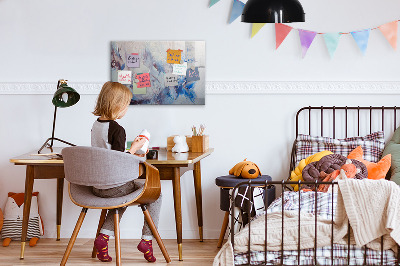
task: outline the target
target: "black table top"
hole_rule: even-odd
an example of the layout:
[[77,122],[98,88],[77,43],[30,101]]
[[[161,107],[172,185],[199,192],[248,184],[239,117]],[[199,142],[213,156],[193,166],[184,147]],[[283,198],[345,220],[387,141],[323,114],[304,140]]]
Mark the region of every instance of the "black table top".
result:
[[221,176],[216,178],[215,181],[216,185],[220,187],[228,188],[232,188],[236,186],[238,184],[242,182],[247,182],[251,180],[252,182],[255,181],[264,181],[269,180],[267,181],[272,181],[272,179],[270,176],[266,175],[262,175],[256,178],[252,179],[248,179],[240,177],[237,177],[233,175],[228,175],[226,176]]

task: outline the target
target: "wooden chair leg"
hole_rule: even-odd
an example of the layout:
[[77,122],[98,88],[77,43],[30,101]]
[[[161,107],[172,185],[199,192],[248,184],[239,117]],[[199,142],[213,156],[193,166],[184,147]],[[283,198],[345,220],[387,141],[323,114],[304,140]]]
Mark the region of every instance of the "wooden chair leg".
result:
[[116,265],[119,266],[121,265],[121,254],[120,239],[120,235],[119,218],[119,214],[118,209],[115,209],[114,220],[114,225],[115,243],[116,261]]
[[171,260],[167,251],[164,245],[156,227],[152,219],[150,214],[145,205],[140,205],[144,214],[145,219],[151,230],[153,235],[155,238],[164,257],[167,263],[170,263],[171,261]]
[[87,212],[87,208],[82,208],[82,210],[77,222],[74,230],[71,237],[65,252],[61,262],[60,265],[63,266],[65,265],[71,252],[73,246],[78,234],[84,219]]
[[221,248],[223,240],[224,240],[224,238],[228,224],[229,220],[229,211],[226,211],[225,214],[221,229],[219,240],[217,246],[217,248]]
[[[97,238],[104,223],[107,212],[107,209],[102,209],[102,211],[100,217],[97,231],[96,236],[95,240]],[[96,258],[97,252],[97,251],[94,245],[93,244],[92,257],[92,258]]]

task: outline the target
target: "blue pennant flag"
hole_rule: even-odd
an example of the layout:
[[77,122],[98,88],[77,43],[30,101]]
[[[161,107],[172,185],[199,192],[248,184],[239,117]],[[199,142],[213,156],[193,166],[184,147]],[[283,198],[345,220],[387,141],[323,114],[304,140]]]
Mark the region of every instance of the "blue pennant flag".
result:
[[233,0],[233,4],[229,21],[229,23],[231,23],[235,20],[240,16],[241,16],[243,9],[245,5],[244,3],[238,0]]
[[357,44],[361,51],[363,55],[365,54],[367,47],[370,33],[370,29],[365,29],[367,30],[357,31],[351,32],[352,35]]
[[215,4],[221,0],[210,0],[209,7],[211,7]]
[[324,39],[329,53],[331,57],[332,58],[337,48],[341,34],[339,33],[326,33],[324,34],[323,35]]

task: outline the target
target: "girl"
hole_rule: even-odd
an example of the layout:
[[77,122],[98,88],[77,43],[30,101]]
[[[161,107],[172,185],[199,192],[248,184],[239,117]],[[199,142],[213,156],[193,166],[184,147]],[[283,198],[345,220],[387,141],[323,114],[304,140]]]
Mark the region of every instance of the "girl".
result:
[[[129,89],[125,86],[117,82],[106,82],[103,86],[97,100],[96,106],[93,114],[100,117],[93,124],[91,132],[91,145],[94,147],[100,147],[125,152],[125,148],[126,136],[124,128],[118,124],[115,120],[120,119],[126,114],[132,95]],[[108,262],[113,260],[108,253],[108,241],[110,236],[114,236],[114,225],[113,216],[116,210],[109,210],[99,235],[94,242],[95,247],[97,250],[97,256],[99,260]],[[134,182],[137,177],[133,176],[131,181],[116,187],[93,187],[93,194],[102,198],[120,197],[131,193],[136,190],[141,188],[145,184],[138,182]],[[144,258],[150,262],[155,262],[156,258],[153,255],[152,242],[152,233],[146,221],[145,220],[142,232],[142,239],[137,247],[139,251],[144,252]],[[162,198],[161,194],[157,201],[147,205],[149,211],[156,226],[158,226],[159,216]],[[143,138],[136,138],[133,142],[129,151],[132,155],[143,157],[146,155],[137,155],[136,151],[140,149],[147,140]],[[120,220],[127,207],[117,209],[119,210]]]

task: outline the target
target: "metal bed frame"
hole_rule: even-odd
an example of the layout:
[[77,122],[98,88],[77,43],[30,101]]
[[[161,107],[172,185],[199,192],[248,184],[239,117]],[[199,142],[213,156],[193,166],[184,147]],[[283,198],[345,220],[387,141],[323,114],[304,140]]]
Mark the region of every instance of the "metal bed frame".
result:
[[[356,112],[357,118],[357,136],[360,136],[360,112],[369,112],[369,130],[372,134],[373,116],[376,112],[381,112],[381,130],[384,131],[385,127],[385,114],[387,110],[393,112],[393,130],[396,129],[397,112],[400,108],[396,107],[371,107],[373,106],[365,107],[347,107],[338,107],[334,106],[330,107],[310,107],[302,107],[296,114],[296,139],[299,134],[299,126],[300,114],[304,111],[308,111],[308,134],[311,135],[312,128],[311,123],[311,114],[313,110],[319,111],[320,119],[320,136],[324,136],[324,110],[331,110],[332,120],[333,138],[336,138],[336,112],[344,112],[344,121],[340,122],[344,123],[345,137],[348,137],[349,113]],[[247,186],[263,188],[265,192],[266,198],[268,198],[268,187],[272,185],[281,186],[282,190],[282,195],[287,190],[291,190],[288,185],[295,184],[300,186],[302,184],[311,185],[315,185],[314,191],[317,192],[318,186],[326,184],[332,185],[332,189],[338,184],[336,181],[328,182],[323,182],[317,181],[313,182],[295,181],[253,181],[251,180],[243,182],[235,186],[231,195],[235,195],[236,190],[240,187]],[[258,265],[272,265],[267,263],[267,234],[268,230],[267,207],[267,201],[265,201],[265,238],[264,261]],[[234,200],[232,196],[231,205],[231,224],[230,241],[234,249],[234,219],[235,215]],[[333,230],[334,218],[333,214],[334,208],[334,193],[332,193],[332,217],[331,226],[332,230],[331,245],[331,260],[333,265],[334,261],[333,238]],[[313,264],[306,265],[318,265],[316,253],[317,243],[317,215],[315,215],[315,231]],[[250,247],[251,239],[251,220],[250,218],[248,223],[249,231],[249,239],[247,251],[247,265],[251,265],[251,251]],[[283,265],[284,237],[284,219],[282,215],[282,231],[280,257],[280,265]],[[296,156],[295,151],[296,140],[293,145],[291,156],[289,177],[291,171],[296,168],[295,161]],[[350,265],[350,226],[349,224],[347,238],[347,265]],[[301,239],[299,230],[298,236],[297,265],[305,265],[300,263],[300,256],[301,252],[300,245]],[[383,256],[383,235],[381,238],[381,248],[380,265],[384,265]],[[398,251],[395,265],[400,265],[400,246],[397,245]],[[366,246],[363,246],[364,252],[364,261],[363,265],[367,265],[367,261]],[[317,193],[315,193],[315,213],[317,213],[317,201],[318,203]],[[299,216],[298,225],[300,228],[300,203],[298,212]],[[282,197],[282,212],[284,212],[284,197]],[[299,202],[301,202],[301,193],[299,189]],[[250,188],[250,198],[252,198],[252,191]]]

